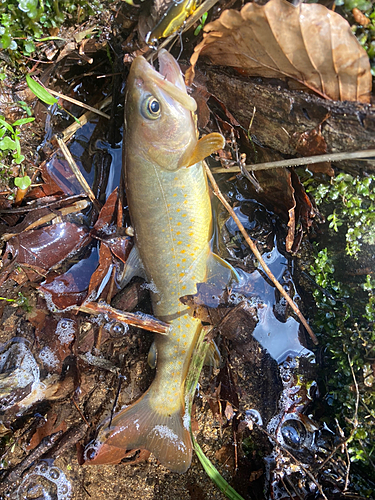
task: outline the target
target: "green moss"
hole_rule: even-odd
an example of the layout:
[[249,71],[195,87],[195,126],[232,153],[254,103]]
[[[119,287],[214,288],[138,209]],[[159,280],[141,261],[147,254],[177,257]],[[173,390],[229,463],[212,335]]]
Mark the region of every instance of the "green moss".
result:
[[318,206],[324,203],[333,205],[334,209],[326,216],[330,227],[337,233],[342,225],[345,229],[346,247],[346,251],[348,255],[357,258],[363,242],[372,246],[375,242],[375,176],[373,175],[361,178],[342,173],[331,181],[331,185],[323,184],[317,185],[313,179],[306,182],[307,192],[313,194]]

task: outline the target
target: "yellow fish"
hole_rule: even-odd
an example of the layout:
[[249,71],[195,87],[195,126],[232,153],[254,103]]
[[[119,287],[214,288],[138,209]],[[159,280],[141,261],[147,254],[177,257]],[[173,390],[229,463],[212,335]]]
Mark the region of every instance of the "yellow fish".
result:
[[202,160],[211,153],[224,147],[224,138],[218,133],[209,134],[198,141],[195,117],[196,101],[188,95],[177,61],[167,51],[161,51],[159,55],[160,74],[140,55],[132,64],[127,83],[125,111],[125,169],[126,191],[132,223],[135,231],[136,248],[152,292],[152,305],[155,316],[171,324],[169,336],[156,336],[157,366],[155,379],[146,393],[136,402],[115,414],[111,422],[105,422],[98,435],[97,447],[88,449],[88,463],[117,463],[126,450],[141,448],[151,451],[163,465],[176,472],[185,472],[191,464],[192,448],[189,431],[190,419],[184,398],[184,384],[192,353],[201,329],[200,321],[189,316],[187,307],[179,301],[179,297],[196,293],[196,283],[205,282],[211,272],[209,263],[212,220],[210,197]]

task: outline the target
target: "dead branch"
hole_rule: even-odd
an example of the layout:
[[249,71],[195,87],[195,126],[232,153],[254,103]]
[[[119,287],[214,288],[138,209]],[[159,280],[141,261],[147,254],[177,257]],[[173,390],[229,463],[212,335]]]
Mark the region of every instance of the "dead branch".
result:
[[110,319],[126,323],[132,326],[135,326],[150,331],[164,335],[168,335],[170,330],[170,325],[149,315],[145,314],[130,313],[118,310],[103,302],[98,303],[94,302],[86,302],[81,306],[77,306],[73,309],[90,314],[106,314]]
[[262,257],[255,243],[250,238],[245,229],[232,208],[220,191],[215,179],[206,162],[204,162],[206,172],[212,186],[214,193],[228,211],[232,217],[253,253],[261,265],[265,273],[288,303],[308,332],[314,344],[318,344],[318,341],[315,335],[297,306],[278,281],[274,276]]
[[71,169],[75,175],[78,181],[89,198],[97,210],[100,211],[101,206],[81,172],[73,158],[69,150],[65,144],[64,140],[60,139],[59,137],[55,136],[55,138],[63,154]]

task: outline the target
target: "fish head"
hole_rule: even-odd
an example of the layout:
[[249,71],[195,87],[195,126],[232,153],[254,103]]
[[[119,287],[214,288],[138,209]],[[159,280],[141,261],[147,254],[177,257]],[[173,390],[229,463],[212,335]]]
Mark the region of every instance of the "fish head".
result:
[[185,160],[193,152],[197,142],[197,130],[193,114],[196,109],[196,101],[188,95],[184,81],[177,61],[166,50],[161,50],[159,54],[159,73],[142,56],[138,56],[133,62],[128,76],[125,105],[125,118],[127,154],[140,157],[164,170],[175,171],[182,167]]

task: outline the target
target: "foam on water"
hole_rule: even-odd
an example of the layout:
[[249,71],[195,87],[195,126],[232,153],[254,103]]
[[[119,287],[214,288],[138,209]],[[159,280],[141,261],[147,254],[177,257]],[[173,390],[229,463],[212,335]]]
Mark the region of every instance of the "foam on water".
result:
[[27,474],[25,476],[21,484],[16,491],[16,500],[31,500],[37,498],[48,500],[50,499],[63,500],[70,500],[72,497],[72,487],[65,474],[61,469],[45,461],[41,461]]
[[69,319],[63,318],[58,322],[56,329],[56,333],[60,342],[63,344],[70,344],[74,339],[75,334],[76,330],[76,326],[74,321]]
[[43,363],[45,365],[49,368],[53,368],[57,366],[59,361],[52,349],[47,346],[43,348],[39,354],[39,358]]

